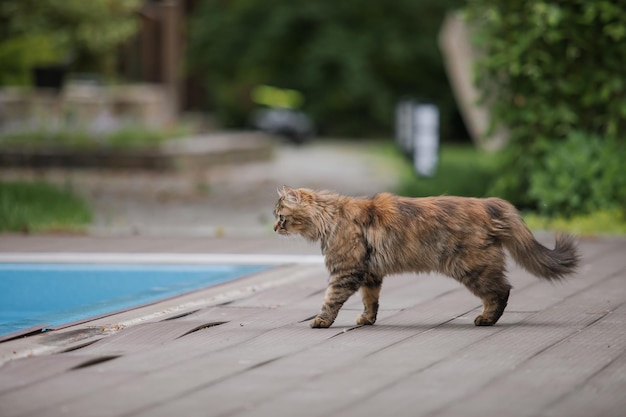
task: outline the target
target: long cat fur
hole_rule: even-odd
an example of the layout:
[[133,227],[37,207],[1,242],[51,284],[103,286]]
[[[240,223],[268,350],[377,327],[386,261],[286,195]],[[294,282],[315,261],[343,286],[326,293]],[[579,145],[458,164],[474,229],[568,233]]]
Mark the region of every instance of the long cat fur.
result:
[[343,304],[354,293],[360,289],[365,310],[357,319],[357,324],[374,324],[377,316],[379,296],[383,278],[387,275],[405,272],[424,272],[437,271],[456,279],[482,300],[484,309],[474,322],[477,326],[493,326],[502,315],[507,303],[511,287],[505,275],[505,247],[509,251],[515,261],[533,275],[551,281],[558,280],[575,272],[579,262],[577,246],[572,236],[558,233],[554,249],[549,249],[537,242],[513,205],[499,198],[480,199],[448,196],[420,198],[409,198],[382,193],[369,198],[354,198],[327,191],[296,189],[285,186],[279,192],[279,198],[274,211],[276,219],[273,230],[282,235],[298,234],[311,241],[320,241],[330,279],[321,311],[309,324],[314,328],[331,326]]

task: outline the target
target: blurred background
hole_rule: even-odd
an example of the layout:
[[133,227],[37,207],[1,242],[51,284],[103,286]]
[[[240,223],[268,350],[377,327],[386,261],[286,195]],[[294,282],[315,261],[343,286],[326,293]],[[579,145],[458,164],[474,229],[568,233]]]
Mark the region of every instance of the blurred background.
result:
[[250,236],[271,234],[271,214],[277,189],[283,185],[326,188],[357,196],[389,191],[412,196],[438,195],[499,196],[516,203],[533,229],[565,229],[581,234],[626,233],[626,24],[626,3],[606,0],[569,2],[488,0],[297,1],[279,0],[3,0],[0,4],[0,233],[87,233],[97,235],[161,235]]

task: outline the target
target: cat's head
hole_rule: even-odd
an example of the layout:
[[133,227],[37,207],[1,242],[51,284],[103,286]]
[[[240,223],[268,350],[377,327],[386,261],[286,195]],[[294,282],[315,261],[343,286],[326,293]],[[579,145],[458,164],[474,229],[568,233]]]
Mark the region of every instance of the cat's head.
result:
[[275,222],[274,227],[274,231],[281,235],[288,235],[297,234],[309,239],[314,240],[318,238],[316,231],[315,216],[316,208],[314,202],[315,198],[315,194],[312,190],[302,189],[294,189],[285,185],[283,188],[278,190],[279,198],[274,210]]

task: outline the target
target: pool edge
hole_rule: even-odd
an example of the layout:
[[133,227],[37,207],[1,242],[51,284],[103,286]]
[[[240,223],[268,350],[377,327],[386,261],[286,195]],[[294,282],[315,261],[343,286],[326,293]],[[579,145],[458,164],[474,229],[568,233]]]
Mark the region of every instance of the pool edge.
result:
[[[99,328],[101,332],[88,338],[95,340],[112,335],[125,328],[144,323],[161,321],[188,311],[226,304],[236,300],[245,298],[258,292],[289,283],[293,283],[305,278],[309,270],[320,268],[320,272],[325,271],[321,265],[307,265],[285,264],[271,267],[266,270],[258,272],[230,281],[223,282],[207,288],[196,290],[143,306],[130,309],[56,330],[26,337],[19,337],[0,343],[0,367],[13,360],[27,357],[58,353],[70,349],[75,345],[85,344],[85,339],[71,341],[72,332],[77,330]],[[46,343],[46,335],[61,336],[67,332],[67,340],[59,339],[52,345]]]

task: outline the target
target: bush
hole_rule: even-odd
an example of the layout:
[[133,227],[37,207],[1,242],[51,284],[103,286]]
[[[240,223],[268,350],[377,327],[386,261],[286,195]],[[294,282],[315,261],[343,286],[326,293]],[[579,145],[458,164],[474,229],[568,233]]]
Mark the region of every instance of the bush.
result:
[[626,214],[626,172],[623,165],[626,160],[626,148],[613,139],[573,132],[564,142],[551,142],[542,161],[542,168],[530,172],[528,195],[538,208],[539,213],[550,216],[561,214],[568,217],[577,214],[587,214],[602,210],[622,208]]
[[92,129],[63,126],[54,127],[42,126],[30,129],[4,133],[0,133],[0,149],[4,146],[35,149],[56,148],[64,148],[87,149],[99,148],[123,150],[142,149],[154,149],[166,141],[183,137],[192,131],[189,127],[182,125],[167,129],[156,129],[137,124],[126,124],[107,131],[96,131]]
[[[617,162],[613,151],[624,146],[626,135],[626,83],[623,66],[626,61],[626,4],[607,0],[556,2],[544,0],[476,0],[468,2],[467,15],[476,26],[476,41],[486,53],[477,66],[477,80],[486,97],[492,104],[492,115],[495,122],[505,125],[510,130],[510,143],[503,162],[500,178],[492,192],[507,197],[520,206],[536,207],[553,214],[561,211],[567,214],[587,211],[595,207],[616,205],[619,195],[612,188],[595,182],[591,175],[598,163],[613,167]],[[618,183],[625,174],[614,171],[602,174],[601,184]],[[600,162],[592,158],[608,158]],[[595,156],[585,155],[586,150]],[[595,186],[603,188],[595,192]]]
[[188,60],[192,71],[204,77],[218,118],[225,126],[240,126],[247,123],[253,104],[250,99],[250,90],[260,84],[295,89],[303,93],[305,98],[304,110],[312,116],[323,132],[344,135],[376,134],[391,129],[395,103],[402,95],[415,95],[439,104],[442,114],[442,126],[449,126],[456,108],[445,75],[436,40],[441,21],[447,9],[457,4],[461,0],[399,0],[391,2],[364,2],[357,0],[334,2],[319,0],[300,2],[285,0],[272,0],[253,2],[230,2],[207,0],[200,5],[191,22]]

